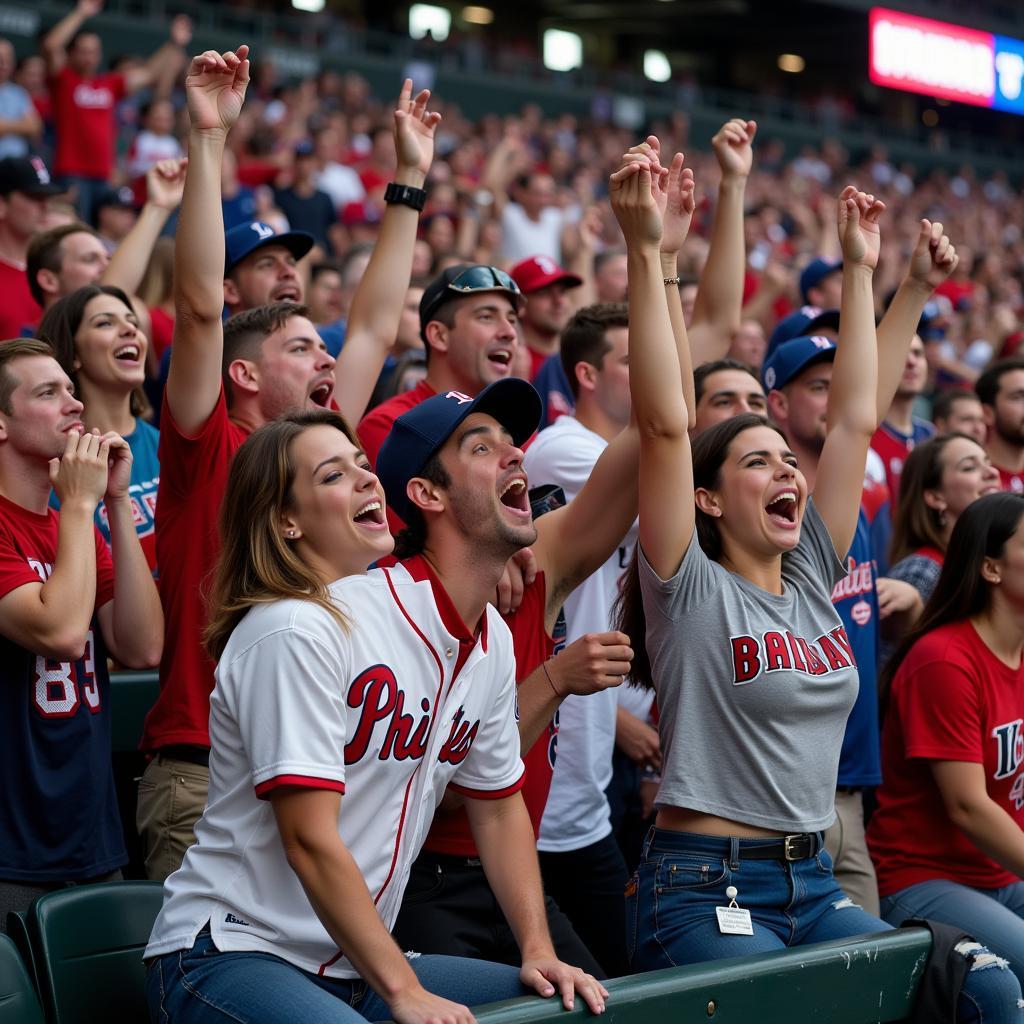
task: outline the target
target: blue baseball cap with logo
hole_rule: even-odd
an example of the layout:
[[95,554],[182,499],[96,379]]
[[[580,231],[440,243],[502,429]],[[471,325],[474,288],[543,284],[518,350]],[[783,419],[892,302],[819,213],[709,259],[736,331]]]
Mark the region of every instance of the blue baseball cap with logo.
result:
[[417,476],[464,420],[473,413],[489,414],[510,432],[514,445],[520,446],[530,438],[539,425],[542,412],[541,398],[531,384],[519,378],[506,378],[488,385],[475,398],[453,391],[432,396],[396,419],[377,456],[376,473],[384,489],[388,505],[395,514],[407,521],[413,506],[406,493],[407,482]]
[[789,340],[778,346],[774,353],[766,360],[762,368],[762,382],[766,390],[781,389],[809,366],[817,362],[834,360],[836,348],[835,342],[823,336],[806,336]]
[[811,261],[800,274],[799,283],[801,294],[805,303],[809,302],[808,293],[810,289],[818,286],[828,276],[842,268],[842,261],[830,261],[819,257]]
[[307,254],[316,242],[313,236],[305,232],[295,231],[276,233],[272,226],[262,222],[255,221],[237,225],[226,232],[225,239],[226,252],[225,263],[225,275],[229,274],[234,267],[251,254],[260,248],[271,245],[279,245],[284,247],[298,260]]
[[794,338],[806,335],[808,326],[821,312],[821,308],[813,305],[804,305],[778,322],[770,335],[766,352],[766,359],[772,354],[779,345]]

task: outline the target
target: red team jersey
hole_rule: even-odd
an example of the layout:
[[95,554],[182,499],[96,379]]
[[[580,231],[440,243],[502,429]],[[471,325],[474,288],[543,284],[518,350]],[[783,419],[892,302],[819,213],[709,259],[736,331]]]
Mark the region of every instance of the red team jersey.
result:
[[160,591],[165,619],[165,643],[160,668],[160,695],[146,719],[141,749],[154,750],[173,744],[208,746],[209,696],[214,685],[213,663],[202,647],[201,634],[207,623],[201,588],[206,584],[219,553],[218,516],[232,457],[247,437],[247,432],[230,421],[223,391],[214,410],[201,431],[191,439],[180,432],[166,403],[162,414],[159,451],[160,475],[156,516],[157,557],[160,568]]
[[[34,653],[4,636],[0,639],[0,771],[8,783],[0,808],[0,878],[37,884],[88,879],[111,871],[127,862],[110,761],[111,720],[105,646],[94,616],[82,658],[74,662],[59,662]],[[53,572],[57,553],[59,513],[53,510],[39,516],[0,496],[0,598],[29,583],[45,582]],[[114,576],[109,549],[94,527],[97,570],[95,608],[101,607],[113,598]]]
[[931,761],[958,761],[983,765],[988,795],[1024,829],[1024,665],[1014,670],[997,659],[967,620],[940,627],[918,641],[904,660],[893,682],[891,702],[883,734],[883,784],[878,791],[878,806],[869,824],[868,839],[882,897],[929,879],[946,879],[971,887],[994,889],[1020,881],[984,854],[949,818],[931,770]]
[[996,467],[999,473],[1001,490],[1016,493],[1024,493],[1024,472],[1011,472],[1000,467]]
[[[512,634],[516,661],[516,681],[518,685],[553,653],[555,642],[545,630],[546,587],[543,573],[539,571],[533,584],[525,589],[522,602],[518,610],[504,619]],[[557,729],[555,718],[523,757],[525,769],[525,780],[521,791],[536,835],[539,829],[553,774]],[[467,857],[478,856],[464,809],[452,813],[437,812],[424,845],[425,850],[436,853]],[[410,562],[404,562],[405,566],[411,570]]]
[[66,65],[51,80],[57,135],[54,169],[56,176],[78,176],[90,178],[108,179],[113,169],[115,150],[115,104],[126,95],[124,76],[117,73],[102,74],[86,79]]
[[870,446],[880,457],[884,465],[889,494],[894,510],[898,497],[900,476],[907,456],[916,445],[934,435],[935,429],[929,422],[913,418],[912,433],[908,436],[899,431],[887,422],[883,421],[872,438]]
[[26,327],[35,328],[41,316],[41,311],[29,289],[25,266],[16,266],[0,259],[0,293],[3,297],[3,301],[0,305],[0,341],[18,338]]

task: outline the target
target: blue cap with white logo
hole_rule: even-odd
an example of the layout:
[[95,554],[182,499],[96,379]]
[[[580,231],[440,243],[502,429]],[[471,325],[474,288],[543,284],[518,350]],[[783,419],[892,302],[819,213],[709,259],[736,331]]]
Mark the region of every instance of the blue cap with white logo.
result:
[[284,247],[298,260],[307,254],[313,246],[315,241],[312,235],[299,231],[291,231],[278,234],[270,224],[254,221],[238,225],[226,232],[225,239],[226,252],[225,263],[225,275],[229,274],[234,267],[257,249],[271,245],[279,245]]
[[465,418],[476,412],[489,414],[509,431],[514,445],[522,446],[538,428],[542,412],[541,398],[531,384],[519,378],[505,378],[488,385],[475,398],[453,391],[432,396],[399,417],[394,423],[377,456],[376,473],[384,489],[388,505],[402,520],[408,520],[412,505],[406,493],[407,482],[417,476]]
[[762,382],[766,390],[779,389],[785,386],[806,368],[816,362],[833,360],[837,346],[831,339],[821,336],[806,336],[793,339],[778,346],[774,353],[766,360],[762,368]]

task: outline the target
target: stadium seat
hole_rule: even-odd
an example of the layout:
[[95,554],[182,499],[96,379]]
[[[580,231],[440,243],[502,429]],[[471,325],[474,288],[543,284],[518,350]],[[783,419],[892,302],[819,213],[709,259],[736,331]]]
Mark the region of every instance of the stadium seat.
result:
[[29,975],[14,943],[7,935],[0,934],[0,1024],[43,1024],[43,1015]]
[[34,989],[38,992],[38,978],[35,966],[34,956],[27,928],[27,914],[24,912],[10,911],[7,916],[6,927],[7,934],[16,947],[30,978]]
[[147,1020],[142,953],[162,901],[162,884],[154,882],[126,881],[68,888],[40,896],[28,913],[28,930],[34,954],[41,997],[50,1024],[85,1024],[101,1020],[130,1022]]
[[[702,963],[607,981],[609,1008],[618,1024],[646,1024],[651,1021],[709,1021],[713,1024],[785,1024],[794,1020],[827,1022],[833,1024],[894,1024],[908,1018],[931,946],[931,935],[924,929],[904,929],[882,934],[794,948],[757,956]],[[568,1024],[574,1019],[594,1021],[582,1000],[577,999],[575,1009],[567,1014],[556,997],[542,1001],[529,996],[475,1009],[477,1024]]]

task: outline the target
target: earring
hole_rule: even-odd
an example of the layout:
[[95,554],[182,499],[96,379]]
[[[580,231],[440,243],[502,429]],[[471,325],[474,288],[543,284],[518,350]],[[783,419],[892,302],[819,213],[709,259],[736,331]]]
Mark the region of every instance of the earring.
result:
[[947,520],[946,510],[941,508],[938,512],[938,523],[940,528],[944,528],[946,524]]
[[293,529],[289,529],[287,532],[287,536],[290,538],[294,538],[296,533],[297,532]]

